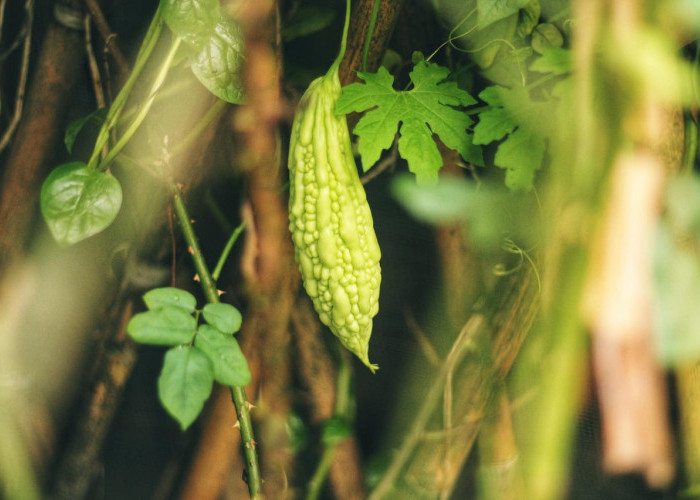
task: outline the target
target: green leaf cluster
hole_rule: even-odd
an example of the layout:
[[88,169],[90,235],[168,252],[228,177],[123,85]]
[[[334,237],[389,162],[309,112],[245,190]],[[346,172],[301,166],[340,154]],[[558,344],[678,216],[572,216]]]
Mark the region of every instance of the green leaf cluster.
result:
[[190,60],[193,73],[207,89],[222,100],[236,104],[243,102],[244,98],[243,86],[240,77],[240,71],[244,60],[243,49],[243,35],[238,24],[222,14],[219,0],[161,0],[161,7],[164,20],[173,33],[184,41],[193,49],[194,53]]
[[[186,291],[169,287],[150,290],[143,298],[148,310],[133,316],[127,326],[127,333],[137,342],[158,345],[172,346],[165,354],[164,363],[158,382],[159,397],[165,408],[180,424],[183,431],[195,420],[211,392],[214,381],[230,386],[244,386],[250,382],[251,374],[246,360],[234,335],[240,328],[242,321],[241,313],[230,304],[214,303],[206,304],[201,311],[197,310],[195,297]],[[206,323],[197,324],[201,315]]]
[[[479,98],[488,104],[488,108],[478,114],[479,121],[474,127],[473,144],[486,145],[499,140],[494,160],[495,165],[506,170],[505,184],[513,191],[529,191],[533,186],[536,171],[543,165],[546,148],[546,138],[554,134],[559,101],[553,94],[537,101],[532,98],[530,89],[520,86],[510,88],[499,86],[489,86],[479,94]],[[560,76],[570,71],[570,56],[568,50],[556,48],[549,48],[532,64],[531,69],[538,72],[549,73],[553,76]]]
[[[458,50],[465,50],[480,69],[481,75],[495,83],[505,86],[512,86],[517,83],[524,84],[526,77],[526,68],[532,56],[536,53],[541,54],[550,47],[563,47],[566,21],[561,14],[568,11],[569,7],[567,0],[550,0],[546,2],[538,0],[467,0],[463,2],[453,2],[449,0],[433,0],[439,12],[446,23],[454,27],[449,36],[449,43]],[[557,22],[541,22],[541,18],[556,18]]]
[[377,73],[358,72],[358,76],[366,83],[355,83],[344,87],[336,106],[336,113],[360,112],[369,110],[359,121],[352,132],[359,136],[358,148],[365,172],[378,161],[382,150],[391,147],[398,129],[400,136],[398,143],[399,154],[408,162],[409,170],[413,172],[419,182],[434,182],[437,178],[437,174],[443,163],[441,155],[433,138],[435,133],[446,146],[459,152],[464,159],[479,165],[483,165],[481,149],[473,144],[467,130],[473,122],[468,115],[455,107],[473,105],[477,101],[467,92],[459,88],[456,83],[444,81],[450,73],[447,68],[429,62],[421,61],[416,64],[410,76],[414,88],[407,91],[396,91],[393,87],[394,79],[385,68],[380,67]]

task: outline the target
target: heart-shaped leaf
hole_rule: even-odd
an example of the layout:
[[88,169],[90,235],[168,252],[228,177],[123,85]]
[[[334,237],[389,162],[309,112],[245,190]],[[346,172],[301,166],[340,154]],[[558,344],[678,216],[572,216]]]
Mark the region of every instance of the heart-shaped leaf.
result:
[[166,409],[180,424],[184,431],[198,416],[213,387],[213,377],[211,363],[205,354],[195,347],[188,347],[182,346],[169,349],[164,357],[164,364],[158,382],[159,398]]
[[187,42],[199,48],[210,36],[220,17],[220,7],[219,0],[162,0],[162,14],[166,23],[173,33]]
[[199,52],[193,59],[191,67],[194,74],[207,89],[221,99],[230,103],[238,104],[244,101],[243,87],[240,77],[240,71],[244,60],[243,49],[243,36],[238,25],[231,21],[221,18],[208,39],[204,44]]
[[122,200],[122,191],[118,180],[112,176],[87,167],[83,162],[72,162],[58,167],[50,174],[43,184],[40,196],[41,212],[55,240],[61,245],[71,245],[87,238],[103,230],[111,224],[119,211]]

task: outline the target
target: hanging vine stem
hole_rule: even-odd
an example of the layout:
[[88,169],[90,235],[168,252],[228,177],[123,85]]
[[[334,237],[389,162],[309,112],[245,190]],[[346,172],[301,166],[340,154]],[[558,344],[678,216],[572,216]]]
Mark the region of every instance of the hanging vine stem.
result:
[[153,83],[146,102],[141,105],[138,113],[131,124],[112,148],[104,159],[97,167],[98,170],[105,171],[109,165],[130,140],[143,122],[151,107],[158,91],[161,87],[170,69],[171,64],[177,52],[181,42],[181,38],[176,38],[172,45],[161,66],[160,70]]
[[[239,425],[246,465],[248,487],[251,499],[262,499],[261,489],[262,482],[250,412],[251,405],[247,400],[244,388],[234,385],[231,389],[232,399],[235,407]],[[174,211],[182,230],[184,238],[188,245],[188,249],[199,277],[201,286],[206,299],[210,303],[220,303],[219,295],[214,278],[211,274],[203,256],[186,207],[184,203],[180,189],[172,179],[168,182],[173,201]]]
[[122,112],[133,87],[139,78],[147,61],[155,48],[164,24],[159,8],[156,12],[146,34],[135,62],[132,72],[110,107],[106,119],[99,132],[95,144],[88,166],[92,168],[96,168],[98,164],[103,147],[107,144],[111,131],[116,125]]

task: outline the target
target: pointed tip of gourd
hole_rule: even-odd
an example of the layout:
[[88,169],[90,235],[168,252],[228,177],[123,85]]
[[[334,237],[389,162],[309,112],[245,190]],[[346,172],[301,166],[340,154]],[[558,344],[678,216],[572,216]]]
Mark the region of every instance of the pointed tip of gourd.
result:
[[370,363],[368,356],[368,354],[366,351],[362,353],[356,352],[353,353],[363,362],[363,364],[367,366],[373,375],[379,368],[379,365],[377,364]]

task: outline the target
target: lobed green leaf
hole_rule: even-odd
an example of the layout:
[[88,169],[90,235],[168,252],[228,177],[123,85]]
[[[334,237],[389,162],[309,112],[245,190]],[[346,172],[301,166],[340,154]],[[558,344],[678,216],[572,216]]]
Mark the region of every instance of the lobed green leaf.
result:
[[232,334],[236,332],[240,329],[242,321],[241,313],[233,305],[222,303],[211,303],[204,306],[202,313],[206,321],[212,326],[223,333]]
[[118,214],[122,200],[122,191],[118,180],[112,176],[88,167],[83,162],[73,162],[56,167],[43,183],[40,195],[41,212],[55,240],[61,245],[70,245],[83,240],[103,230],[111,224]]
[[206,325],[200,325],[195,340],[195,346],[205,353],[212,364],[214,377],[217,382],[230,386],[245,386],[251,381],[251,374],[245,357],[240,348],[239,344],[233,336],[224,334],[212,326]]
[[533,185],[535,172],[541,167],[544,156],[545,146],[543,139],[520,127],[508,136],[508,138],[499,146],[493,162],[499,167],[506,169],[506,184],[512,191],[526,191],[531,189]]
[[144,312],[134,315],[127,325],[127,332],[136,342],[159,345],[179,345],[191,342],[195,334],[197,326],[195,318],[185,310],[179,307],[164,306],[158,309]]
[[542,53],[542,55],[533,62],[530,67],[531,70],[541,73],[551,73],[556,75],[560,75],[568,73],[572,71],[572,67],[571,54],[570,50],[559,47],[548,47]]
[[166,353],[162,370],[158,380],[158,389],[159,397],[164,407],[179,423],[183,430],[190,426],[199,414],[213,387],[213,376],[211,363],[205,354],[196,347],[182,346],[169,349]]
[[336,113],[360,112],[369,110],[359,121],[353,132],[359,136],[358,148],[361,156],[364,170],[368,169],[379,160],[382,150],[390,148],[398,128],[400,133],[399,150],[420,182],[434,181],[442,164],[442,159],[432,134],[437,134],[442,142],[450,148],[457,150],[465,160],[483,165],[481,149],[473,144],[467,130],[472,121],[467,114],[454,108],[456,106],[468,106],[476,103],[469,93],[459,88],[456,83],[444,81],[449,74],[449,69],[427,62],[418,62],[410,74],[414,87],[411,91],[394,91],[393,86],[393,77],[381,66],[376,74],[359,72],[358,76],[366,83],[355,83],[345,87],[336,105]]

